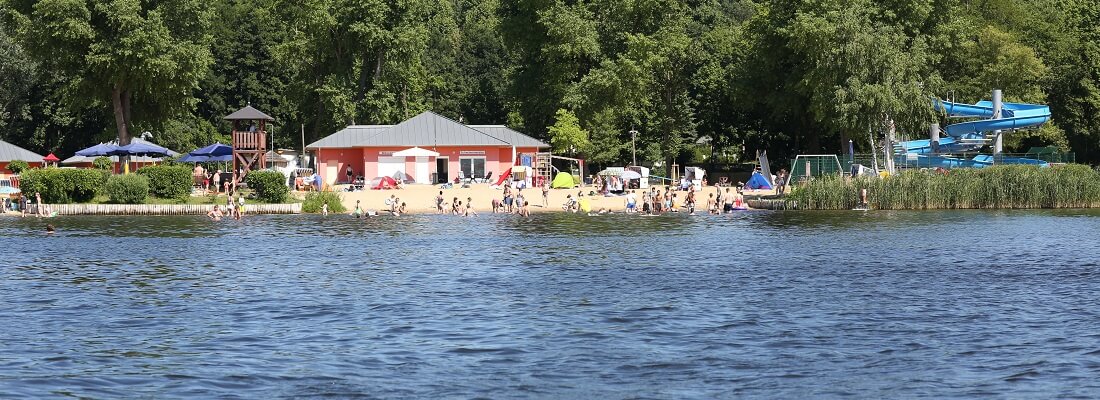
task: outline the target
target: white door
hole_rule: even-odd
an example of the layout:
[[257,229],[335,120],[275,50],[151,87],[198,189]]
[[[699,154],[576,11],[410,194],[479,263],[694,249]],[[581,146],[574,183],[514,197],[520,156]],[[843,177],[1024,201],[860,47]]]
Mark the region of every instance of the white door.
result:
[[416,172],[415,170],[415,179],[416,183],[430,183],[429,178],[430,174],[428,161],[429,157],[421,156],[416,158],[415,163]]
[[386,176],[387,177],[392,177],[399,172],[404,176],[405,170],[405,157],[379,157],[378,162],[378,177]]

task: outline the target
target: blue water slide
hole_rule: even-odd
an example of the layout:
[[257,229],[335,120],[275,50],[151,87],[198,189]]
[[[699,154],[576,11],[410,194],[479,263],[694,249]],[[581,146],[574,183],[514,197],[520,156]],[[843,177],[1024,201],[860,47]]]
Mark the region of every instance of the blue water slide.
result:
[[953,117],[978,117],[987,119],[972,121],[949,125],[944,130],[949,136],[957,138],[976,137],[983,137],[985,132],[990,132],[1000,130],[1016,130],[1037,127],[1049,121],[1051,115],[1049,106],[1017,103],[1002,103],[1002,119],[992,119],[994,111],[992,102],[982,101],[972,105],[937,100],[937,107]]
[[[1017,130],[1037,127],[1049,121],[1051,114],[1048,106],[1018,103],[1002,103],[1001,119],[991,119],[994,115],[993,103],[989,101],[981,101],[975,104],[967,104],[935,100],[935,106],[952,117],[984,118],[984,119],[948,125],[944,130],[947,136],[939,139],[939,151],[945,153],[956,153],[976,150],[984,145],[986,133],[1001,130]],[[955,157],[932,155],[932,142],[928,139],[899,142],[894,148],[899,151],[896,162],[923,168],[957,168],[964,167],[979,168],[994,164],[994,157],[980,154],[973,159],[964,159]],[[1018,158],[1000,158],[996,163],[1009,164],[1032,164],[1046,166],[1046,162],[1037,160]]]

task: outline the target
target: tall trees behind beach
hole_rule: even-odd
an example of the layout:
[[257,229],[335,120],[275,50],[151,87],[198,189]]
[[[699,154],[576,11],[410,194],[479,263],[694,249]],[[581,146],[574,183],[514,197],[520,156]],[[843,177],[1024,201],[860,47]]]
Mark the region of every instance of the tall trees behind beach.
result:
[[1051,104],[1055,121],[1040,129],[1008,136],[1009,148],[1051,144],[1075,151],[1080,161],[1100,162],[1100,6],[1093,0],[413,0],[241,0],[210,2],[187,0],[0,0],[0,138],[40,152],[56,151],[63,155],[90,144],[149,130],[156,141],[182,151],[226,138],[228,127],[220,118],[247,102],[277,117],[274,139],[279,147],[299,147],[302,125],[308,142],[350,124],[393,124],[427,109],[469,123],[502,123],[551,142],[551,127],[576,126],[554,142],[598,164],[630,161],[632,129],[637,132],[637,158],[644,164],[744,159],[760,148],[779,158],[798,153],[840,153],[850,138],[862,152],[871,150],[867,138],[893,123],[902,137],[923,137],[930,122],[947,122],[930,105],[933,97],[969,102],[988,98],[991,88],[1004,89],[1007,100]]

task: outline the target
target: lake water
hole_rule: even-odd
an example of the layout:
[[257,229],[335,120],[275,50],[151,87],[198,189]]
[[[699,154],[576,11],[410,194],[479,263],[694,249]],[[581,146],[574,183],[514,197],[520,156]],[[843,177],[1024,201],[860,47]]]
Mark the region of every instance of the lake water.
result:
[[345,216],[261,216],[215,224],[199,217],[63,217],[50,220],[60,232],[44,235],[45,220],[0,218],[4,259],[0,281],[0,397],[201,398],[740,398],[873,397],[877,398],[1100,397],[1100,211],[1063,211],[839,212],[748,212],[730,216],[587,216],[548,214],[525,219],[486,214],[469,220],[445,215],[355,220]]

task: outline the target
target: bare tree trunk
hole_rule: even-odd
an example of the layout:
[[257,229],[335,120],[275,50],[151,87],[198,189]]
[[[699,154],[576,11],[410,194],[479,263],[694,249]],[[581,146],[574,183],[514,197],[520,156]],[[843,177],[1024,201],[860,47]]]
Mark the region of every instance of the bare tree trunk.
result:
[[124,140],[120,135],[120,145],[125,145],[130,143],[132,139],[132,135],[130,131],[132,126],[131,109],[131,90],[123,90],[121,94],[124,121],[127,128],[127,134]]
[[126,108],[123,95],[124,91],[120,86],[116,84],[111,93],[112,99],[113,112],[115,119],[118,136],[120,145],[128,144],[130,140],[129,128],[126,113]]

